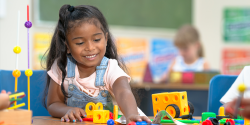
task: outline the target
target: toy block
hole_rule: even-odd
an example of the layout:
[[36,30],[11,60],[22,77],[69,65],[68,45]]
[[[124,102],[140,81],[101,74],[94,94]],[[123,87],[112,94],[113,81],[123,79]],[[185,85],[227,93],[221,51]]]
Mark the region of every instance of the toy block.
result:
[[227,118],[226,123],[231,123],[226,125],[235,125],[235,124],[234,120],[230,119],[228,119]]
[[[153,107],[154,117],[159,111],[163,110],[167,110],[169,114],[173,117],[177,117],[176,118],[183,115],[187,115],[189,114],[188,107],[187,94],[184,90],[184,92],[175,92],[167,93],[169,92],[164,93],[152,94],[152,99]],[[178,113],[179,110],[179,115]]]
[[107,122],[109,119],[109,110],[94,110],[93,113],[93,123],[107,123]]
[[94,111],[96,107],[95,103],[91,102],[87,103],[87,105],[85,107],[85,111],[87,115],[87,118],[93,118],[93,111]]
[[209,85],[210,80],[215,76],[221,73],[217,72],[218,71],[210,71],[208,74],[208,79],[207,77],[208,82],[207,82]]
[[116,124],[117,122],[115,120],[119,119],[118,118],[118,106],[116,105],[114,105],[113,112],[113,120],[115,121]]
[[216,114],[211,112],[203,112],[202,115],[202,121],[204,121],[208,118],[210,117],[215,118],[216,118]]
[[225,111],[223,106],[219,108],[219,116],[225,116]]
[[2,122],[7,125],[15,125],[13,124],[18,125],[31,125],[32,123],[32,111],[30,110],[15,109],[13,110],[0,111],[0,122]]
[[209,82],[208,80],[208,76],[209,74],[205,72],[195,72],[194,83],[197,84],[205,84]]
[[182,75],[182,83],[187,84],[193,84],[194,82],[194,73],[192,72],[183,72]]
[[95,106],[95,110],[103,110],[103,104],[100,102],[98,102]]
[[140,122],[136,122],[136,125],[147,125],[147,122],[146,121],[142,121]]
[[182,81],[182,73],[178,72],[171,72],[170,75],[170,83],[181,83]]
[[245,118],[244,121],[244,125],[250,125],[250,120]]
[[202,125],[213,125],[211,121],[210,120],[206,120],[202,122]]

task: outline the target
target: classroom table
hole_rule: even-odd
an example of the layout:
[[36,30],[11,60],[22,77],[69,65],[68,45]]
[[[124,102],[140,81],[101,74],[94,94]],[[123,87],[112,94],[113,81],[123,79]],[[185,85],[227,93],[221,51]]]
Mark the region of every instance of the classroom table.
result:
[[[96,125],[95,123],[86,121],[87,122],[78,122],[74,123],[70,122],[61,122],[59,118],[55,118],[48,116],[36,116],[32,118],[33,120],[33,124],[31,125],[71,125],[69,124],[75,125],[79,124],[80,125],[80,124],[91,125]],[[196,119],[200,119],[202,117],[193,117]],[[176,125],[174,124],[169,124],[169,123],[166,125]],[[108,125],[106,124],[97,124],[100,125]],[[151,119],[153,119],[153,117],[148,117]]]

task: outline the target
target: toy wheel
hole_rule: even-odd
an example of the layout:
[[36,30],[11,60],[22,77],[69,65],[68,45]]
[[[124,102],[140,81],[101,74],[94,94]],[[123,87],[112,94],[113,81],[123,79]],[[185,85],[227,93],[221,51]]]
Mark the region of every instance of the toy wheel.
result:
[[178,106],[174,104],[171,104],[167,106],[165,110],[174,118],[178,118],[180,115],[180,110]]
[[194,107],[192,103],[188,101],[188,106],[189,114],[190,112],[193,116],[194,111]]

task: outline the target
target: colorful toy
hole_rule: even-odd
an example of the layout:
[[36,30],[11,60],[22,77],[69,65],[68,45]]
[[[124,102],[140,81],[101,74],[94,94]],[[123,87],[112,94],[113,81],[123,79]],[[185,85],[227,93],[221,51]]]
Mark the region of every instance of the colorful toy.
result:
[[204,121],[211,117],[214,118],[216,118],[216,114],[212,112],[203,112],[202,115],[202,119],[200,120]]
[[250,120],[245,118],[244,121],[244,125],[250,125]]
[[112,119],[110,119],[107,121],[107,125],[114,125],[114,120]]
[[145,125],[149,124],[145,121],[140,121],[142,122],[136,122],[136,125]]
[[[22,93],[14,93],[9,95],[9,97],[12,105],[15,101],[16,104],[16,101],[21,100],[21,97],[22,99],[25,95],[24,92],[20,92]],[[22,104],[15,105],[12,107],[7,108],[9,109],[15,109],[20,107],[25,106],[25,103],[20,103]],[[18,97],[20,98],[17,98]],[[13,99],[14,98],[16,99]]]
[[115,121],[116,124],[117,122],[115,120],[119,119],[118,118],[118,106],[116,105],[114,105],[113,112],[113,120]]
[[28,90],[27,88],[28,94],[28,110],[30,110],[30,75],[31,77],[33,73],[31,69],[30,68],[30,61],[29,56],[30,58],[29,49],[29,28],[33,27],[32,26],[32,24],[29,20],[29,5],[27,5],[27,21],[25,22],[25,26],[27,29],[27,34],[28,48],[28,68],[29,69],[25,70],[25,74],[27,77],[27,84]]
[[[91,102],[87,103],[87,105],[85,107],[85,111],[87,115],[87,118],[93,118],[93,111],[96,110],[96,106],[97,107],[95,103]],[[102,110],[104,109],[99,109]],[[100,105],[99,103],[98,105]],[[103,107],[103,106],[102,105],[102,107]]]
[[214,77],[214,76],[219,74],[219,72],[215,71],[207,71],[205,72],[171,72],[170,75],[170,83],[175,83],[192,84],[208,84],[212,77]]
[[109,110],[94,110],[93,113],[93,122],[96,123],[107,123],[107,122],[109,119]]
[[[19,45],[19,35],[20,21],[20,11],[18,11],[18,15],[17,28],[17,40],[16,44],[18,44],[13,48],[13,52],[16,53],[16,68],[17,69],[13,70],[12,74],[15,78],[15,92],[17,92],[18,81],[18,77],[20,77],[21,73],[19,69],[18,71],[18,55],[21,51],[21,47],[17,45]],[[15,104],[16,105],[17,105],[16,101]]]
[[90,120],[90,119],[95,123],[108,123],[106,122],[110,119],[110,115],[109,110],[103,110],[103,104],[99,102],[95,104],[96,103],[90,102],[85,106],[85,111],[87,115],[87,118],[89,119],[84,118],[86,119],[83,119],[83,121]]
[[82,118],[83,121],[92,121],[93,123],[93,118]]
[[214,125],[218,125],[219,124],[219,120],[215,118],[209,118],[209,119],[212,123]]
[[235,125],[235,124],[234,120],[230,119],[227,119],[225,124],[223,125]]
[[238,89],[240,93],[240,95],[237,100],[235,109],[234,118],[237,118],[239,107],[240,107],[240,103],[243,97],[244,91],[247,89],[245,84],[243,83],[239,85],[238,88]]
[[182,74],[179,72],[171,72],[170,75],[170,83],[181,83],[182,81]]
[[190,102],[189,104],[187,98],[187,94],[184,90],[184,92],[175,92],[167,93],[169,92],[164,93],[152,94],[152,99],[153,107],[154,117],[159,111],[164,110],[166,110],[172,117],[177,118],[183,115],[189,115],[189,112],[193,114],[194,110],[193,106]]
[[202,124],[203,125],[213,125],[211,121],[207,119],[208,120],[203,121]]
[[135,122],[131,122],[127,125],[136,125],[136,123]]
[[225,110],[223,106],[219,108],[219,115],[216,116],[217,119],[220,120],[224,118],[230,118],[230,116],[225,116]]

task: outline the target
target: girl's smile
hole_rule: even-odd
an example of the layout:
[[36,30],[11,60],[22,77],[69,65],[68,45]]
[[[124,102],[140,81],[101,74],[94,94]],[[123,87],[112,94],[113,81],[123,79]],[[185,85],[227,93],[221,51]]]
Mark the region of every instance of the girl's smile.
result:
[[87,58],[89,60],[94,60],[95,58],[98,54],[93,54],[95,55],[89,55],[84,57]]

